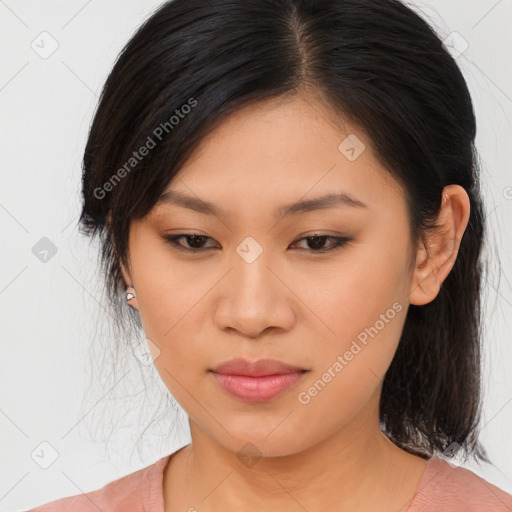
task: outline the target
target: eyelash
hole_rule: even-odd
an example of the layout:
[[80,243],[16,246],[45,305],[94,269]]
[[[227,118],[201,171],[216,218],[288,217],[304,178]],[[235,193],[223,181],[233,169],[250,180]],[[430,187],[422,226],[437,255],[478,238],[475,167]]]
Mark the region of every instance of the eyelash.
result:
[[[315,250],[310,250],[304,249],[308,252],[317,253],[326,253],[338,250],[353,240],[353,238],[345,237],[339,237],[328,235],[314,235],[302,238],[293,243],[299,242],[303,240],[314,239],[330,239],[334,241],[334,246],[329,249]],[[177,235],[168,235],[163,237],[170,245],[178,250],[191,253],[196,253],[208,251],[208,248],[198,248],[196,249],[183,247],[179,242],[180,239],[185,238],[200,237],[211,240],[211,238],[205,235],[197,234],[181,234]]]

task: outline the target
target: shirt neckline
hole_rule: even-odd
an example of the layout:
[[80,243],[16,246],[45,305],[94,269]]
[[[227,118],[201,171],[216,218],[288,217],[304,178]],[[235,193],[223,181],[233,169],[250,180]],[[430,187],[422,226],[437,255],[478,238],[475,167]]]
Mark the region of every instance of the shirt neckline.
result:
[[406,512],[414,512],[414,509],[416,502],[420,495],[423,489],[428,483],[432,478],[429,476],[434,472],[435,461],[438,457],[432,456],[428,460],[426,467],[421,478],[417,489],[414,495],[412,500],[407,509]]
[[[173,456],[185,448],[190,445],[185,445],[174,452],[161,458],[144,472],[142,476],[140,486],[143,509],[146,512],[165,512],[163,498],[163,477],[165,469]],[[417,489],[410,504],[405,512],[414,512],[414,506],[421,492],[431,479],[430,475],[434,470],[436,456],[432,456],[428,460],[427,464]]]
[[144,512],[165,512],[164,508],[163,493],[163,477],[165,469],[173,456],[189,445],[185,445],[177,450],[159,459],[143,473],[140,483],[140,494]]

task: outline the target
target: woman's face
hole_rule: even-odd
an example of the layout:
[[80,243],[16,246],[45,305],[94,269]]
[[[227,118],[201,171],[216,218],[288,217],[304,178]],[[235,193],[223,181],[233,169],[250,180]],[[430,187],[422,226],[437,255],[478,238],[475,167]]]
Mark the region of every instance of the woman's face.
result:
[[[129,303],[138,309],[146,337],[152,342],[156,368],[171,393],[186,411],[194,428],[231,451],[239,451],[249,442],[263,455],[285,455],[300,452],[332,436],[365,416],[364,425],[376,426],[382,379],[396,350],[407,311],[412,283],[411,259],[412,251],[404,193],[375,159],[368,136],[348,123],[345,130],[329,121],[329,112],[318,101],[297,96],[290,100],[279,99],[244,108],[227,119],[202,144],[166,190],[176,191],[205,207],[200,211],[170,202],[158,203],[146,218],[132,222],[129,243],[130,269],[123,269],[126,282],[136,289],[136,298]],[[275,359],[306,371],[289,388],[270,398],[260,395],[234,396],[222,387],[211,369],[234,358]],[[353,199],[291,210],[283,216],[285,209],[294,203],[313,201],[331,194],[345,194]],[[204,238],[179,238],[173,244],[164,237],[197,234]],[[335,238],[307,238],[315,236],[348,239],[335,250]]]

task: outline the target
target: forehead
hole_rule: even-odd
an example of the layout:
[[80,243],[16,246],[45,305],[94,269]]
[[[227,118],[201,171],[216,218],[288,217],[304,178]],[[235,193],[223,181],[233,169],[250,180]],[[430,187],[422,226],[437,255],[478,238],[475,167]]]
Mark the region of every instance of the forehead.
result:
[[313,203],[321,196],[330,195],[333,202],[335,195],[340,204],[371,208],[372,203],[384,201],[387,193],[390,197],[401,192],[374,155],[371,141],[364,131],[340,118],[335,118],[321,102],[314,98],[298,95],[291,97],[281,97],[243,107],[229,116],[202,141],[163,193],[157,206],[176,205],[227,215],[232,208],[255,215],[268,211],[274,216],[300,211],[306,202]]

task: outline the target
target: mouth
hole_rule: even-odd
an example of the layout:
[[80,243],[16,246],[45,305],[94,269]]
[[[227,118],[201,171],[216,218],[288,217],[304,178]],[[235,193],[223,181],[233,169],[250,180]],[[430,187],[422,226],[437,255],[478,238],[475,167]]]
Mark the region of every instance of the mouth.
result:
[[259,403],[268,401],[280,395],[298,383],[309,370],[294,366],[287,365],[279,361],[266,359],[252,363],[242,359],[235,359],[221,365],[209,371],[223,390],[232,396],[247,402]]

